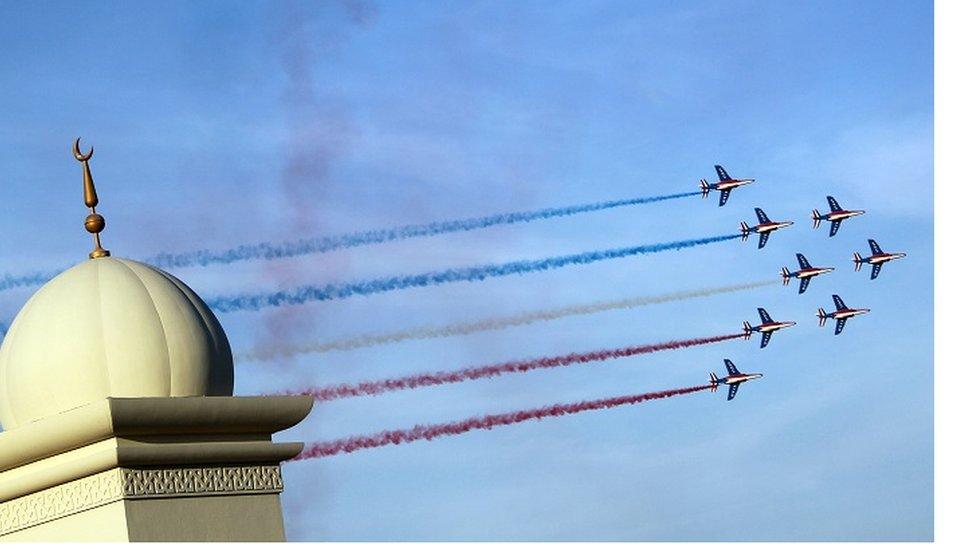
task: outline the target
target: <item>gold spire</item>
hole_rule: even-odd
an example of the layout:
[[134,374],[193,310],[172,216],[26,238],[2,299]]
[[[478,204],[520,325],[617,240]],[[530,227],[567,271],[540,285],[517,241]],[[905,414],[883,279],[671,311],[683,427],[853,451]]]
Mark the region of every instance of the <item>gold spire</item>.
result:
[[81,138],[77,138],[72,149],[74,156],[83,166],[84,203],[89,209],[90,213],[86,218],[84,224],[86,230],[93,235],[95,249],[88,256],[93,259],[110,256],[110,252],[102,248],[99,234],[105,227],[105,219],[94,210],[99,202],[88,162],[93,154],[93,146],[86,155],[82,155],[79,147]]

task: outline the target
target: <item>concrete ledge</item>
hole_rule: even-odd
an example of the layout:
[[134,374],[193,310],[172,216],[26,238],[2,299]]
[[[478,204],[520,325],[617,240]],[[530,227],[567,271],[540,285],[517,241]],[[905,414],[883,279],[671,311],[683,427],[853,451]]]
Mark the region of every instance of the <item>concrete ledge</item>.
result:
[[277,397],[185,397],[109,398],[64,412],[0,434],[0,503],[118,467],[154,467],[181,465],[280,463],[298,454],[303,448],[302,442],[276,443],[271,440],[272,433],[294,426],[311,411],[312,398],[304,396],[281,396]]
[[57,414],[0,434],[0,472],[107,439],[120,436],[201,435],[270,434],[291,427],[300,421],[310,412],[313,402],[308,396],[270,396],[266,397],[180,397],[108,398]]

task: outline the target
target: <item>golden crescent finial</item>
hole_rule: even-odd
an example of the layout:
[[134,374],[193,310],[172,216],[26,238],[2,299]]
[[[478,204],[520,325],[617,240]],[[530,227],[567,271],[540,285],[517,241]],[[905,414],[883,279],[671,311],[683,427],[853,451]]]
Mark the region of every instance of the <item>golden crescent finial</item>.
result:
[[87,231],[93,235],[95,249],[88,256],[93,259],[110,256],[110,252],[101,247],[100,232],[105,228],[105,220],[100,214],[96,213],[95,208],[98,203],[98,199],[90,169],[89,161],[93,154],[93,146],[88,153],[83,155],[80,150],[80,137],[75,140],[73,147],[73,155],[83,166],[83,184],[85,205],[89,208],[90,213],[86,218],[84,224]]
[[93,147],[91,147],[89,151],[86,155],[82,155],[79,148],[80,144],[80,137],[75,140],[73,147],[74,156],[77,160],[83,162],[88,160],[92,157],[93,153]]

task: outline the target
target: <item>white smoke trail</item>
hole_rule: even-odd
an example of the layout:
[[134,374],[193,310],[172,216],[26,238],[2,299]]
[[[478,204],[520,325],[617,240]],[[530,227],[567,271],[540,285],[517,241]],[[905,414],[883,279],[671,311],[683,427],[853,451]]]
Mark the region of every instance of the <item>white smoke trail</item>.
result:
[[742,291],[778,284],[779,279],[774,279],[665,294],[642,296],[626,299],[601,301],[558,308],[531,311],[516,315],[501,317],[494,317],[465,323],[425,326],[390,332],[364,335],[326,342],[316,342],[303,345],[255,348],[237,358],[241,361],[266,361],[282,357],[291,357],[296,355],[354,349],[394,343],[410,340],[418,340],[467,335],[479,332],[497,330],[567,317],[585,315],[613,310],[626,309]]

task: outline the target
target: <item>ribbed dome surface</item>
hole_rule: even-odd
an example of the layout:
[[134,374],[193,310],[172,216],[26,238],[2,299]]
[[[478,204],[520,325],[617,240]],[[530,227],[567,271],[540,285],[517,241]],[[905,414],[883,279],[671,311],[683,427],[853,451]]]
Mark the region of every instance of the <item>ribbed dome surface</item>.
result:
[[82,262],[54,278],[36,292],[18,314],[0,348],[0,420],[5,430],[106,397],[190,396],[221,396],[233,394],[233,359],[226,335],[211,311],[191,289],[170,274],[138,262],[108,257]]

